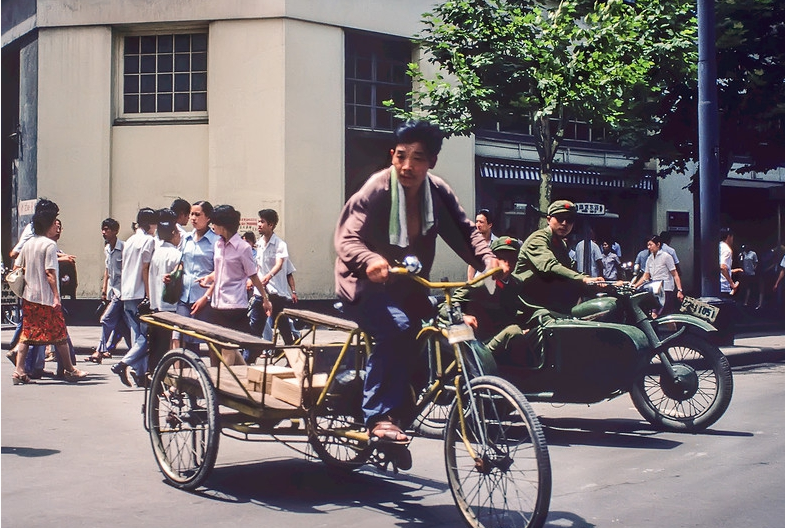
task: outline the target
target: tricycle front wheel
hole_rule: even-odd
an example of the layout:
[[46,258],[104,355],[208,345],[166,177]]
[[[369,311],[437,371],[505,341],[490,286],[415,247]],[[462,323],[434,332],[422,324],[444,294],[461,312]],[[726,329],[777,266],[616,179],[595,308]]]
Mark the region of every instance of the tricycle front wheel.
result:
[[189,350],[177,349],[165,354],[154,371],[148,397],[147,408],[150,438],[156,460],[168,483],[178,488],[189,490],[195,489],[207,479],[215,464],[220,436],[217,399],[208,371],[198,356]]
[[450,489],[466,524],[473,528],[538,528],[544,525],[548,512],[551,490],[551,469],[545,438],[537,417],[521,392],[507,381],[494,376],[482,376],[472,380],[468,388],[462,391],[460,407],[456,399],[449,416],[445,434],[445,459]]

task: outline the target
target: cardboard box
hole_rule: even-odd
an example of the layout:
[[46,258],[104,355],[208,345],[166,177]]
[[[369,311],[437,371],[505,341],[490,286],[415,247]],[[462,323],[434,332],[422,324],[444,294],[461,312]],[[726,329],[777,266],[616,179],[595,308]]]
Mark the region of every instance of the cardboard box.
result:
[[[283,378],[283,377],[274,376],[272,380],[270,395],[275,398],[295,406],[300,406],[302,398],[302,381],[300,378],[292,377]],[[325,387],[328,375],[325,372],[321,374],[314,374],[312,388],[317,391]]]

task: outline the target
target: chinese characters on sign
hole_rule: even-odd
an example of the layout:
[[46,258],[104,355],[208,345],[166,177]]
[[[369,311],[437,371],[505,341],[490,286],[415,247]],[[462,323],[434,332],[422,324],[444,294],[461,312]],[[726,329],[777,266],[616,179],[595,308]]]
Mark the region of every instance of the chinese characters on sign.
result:
[[589,203],[576,203],[575,205],[578,214],[585,215],[601,216],[605,214],[605,204]]

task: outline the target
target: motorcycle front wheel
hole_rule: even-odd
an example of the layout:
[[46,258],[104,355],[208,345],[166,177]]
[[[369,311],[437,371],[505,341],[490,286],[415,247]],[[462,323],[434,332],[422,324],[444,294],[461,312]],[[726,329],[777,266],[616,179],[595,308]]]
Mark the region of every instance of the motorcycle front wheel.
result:
[[699,336],[686,334],[667,344],[664,353],[672,365],[673,373],[669,373],[659,354],[654,355],[634,383],[631,392],[631,397],[635,407],[646,420],[655,426],[673,431],[694,432],[703,430],[715,423],[728,408],[733,390],[732,372],[727,359],[718,348]]

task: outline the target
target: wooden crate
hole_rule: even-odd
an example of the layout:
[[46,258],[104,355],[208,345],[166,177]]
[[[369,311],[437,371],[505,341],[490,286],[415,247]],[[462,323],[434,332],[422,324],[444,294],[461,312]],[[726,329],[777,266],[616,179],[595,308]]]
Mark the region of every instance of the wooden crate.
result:
[[[291,378],[295,377],[294,369],[280,365],[268,365],[266,366],[249,366],[247,372],[247,386],[253,390],[257,391],[261,391],[266,387],[266,392],[270,394],[273,376],[284,378]],[[266,385],[265,384],[266,377]]]
[[[271,390],[270,394],[272,397],[295,406],[299,406],[302,399],[302,379],[295,377],[283,377],[273,376]],[[322,373],[320,374],[314,374],[312,388],[316,390],[322,390],[326,384],[328,373]]]

